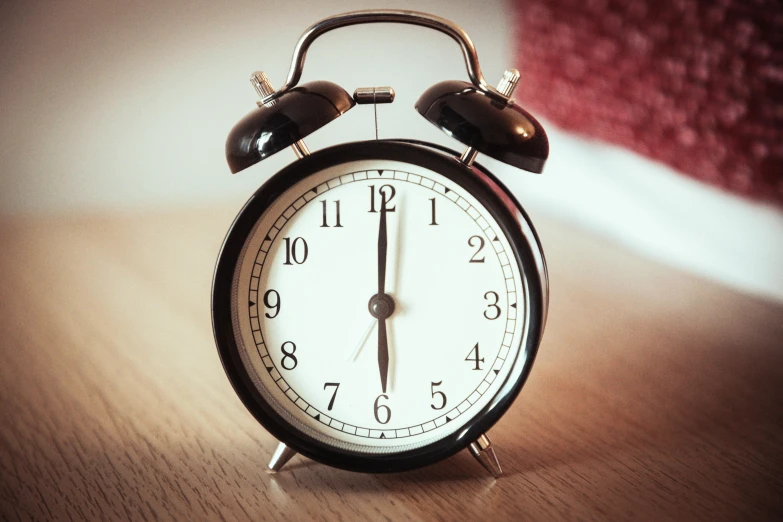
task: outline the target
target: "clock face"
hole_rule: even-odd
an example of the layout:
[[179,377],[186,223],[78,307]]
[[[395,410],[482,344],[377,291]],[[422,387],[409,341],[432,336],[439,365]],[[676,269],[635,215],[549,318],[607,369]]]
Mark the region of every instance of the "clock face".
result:
[[326,446],[363,454],[387,454],[420,448],[457,432],[483,412],[507,381],[517,358],[533,358],[533,354],[520,349],[528,332],[526,279],[507,236],[490,211],[477,198],[450,178],[416,164],[387,160],[362,160],[337,164],[313,173],[278,195],[255,223],[244,242],[233,272],[231,299],[232,328],[241,365],[264,402],[293,429]]

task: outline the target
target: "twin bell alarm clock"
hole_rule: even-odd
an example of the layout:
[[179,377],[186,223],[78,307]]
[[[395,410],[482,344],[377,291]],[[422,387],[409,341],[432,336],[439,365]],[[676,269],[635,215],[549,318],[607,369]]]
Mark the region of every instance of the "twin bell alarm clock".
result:
[[[473,43],[463,29],[447,20],[424,13],[393,10],[373,10],[341,14],[315,23],[298,40],[286,84],[276,91],[262,72],[250,78],[261,98],[257,106],[231,130],[225,147],[230,172],[239,172],[289,147],[297,158],[263,184],[244,206],[229,229],[217,261],[212,290],[212,317],[215,340],[227,377],[246,408],[279,443],[268,468],[277,472],[296,452],[330,466],[361,472],[395,472],[428,465],[467,448],[494,477],[503,472],[487,432],[510,407],[529,375],[546,322],[548,287],[545,259],[533,225],[513,195],[487,170],[474,161],[479,152],[527,172],[540,173],[548,156],[548,139],[540,123],[510,98],[520,76],[516,70],[507,70],[496,89],[485,82]],[[357,88],[352,97],[341,87],[325,80],[299,84],[307,50],[316,38],[331,30],[351,25],[382,22],[419,25],[445,33],[460,45],[470,81],[445,80],[424,91],[414,108],[425,118],[462,145],[461,152],[409,138],[358,141],[311,152],[302,140],[358,104],[392,103],[395,91],[389,87]]]

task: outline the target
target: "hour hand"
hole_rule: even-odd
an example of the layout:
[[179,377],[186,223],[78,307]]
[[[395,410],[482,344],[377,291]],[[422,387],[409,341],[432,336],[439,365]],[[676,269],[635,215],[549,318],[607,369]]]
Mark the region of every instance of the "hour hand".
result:
[[382,387],[382,392],[386,393],[388,374],[389,361],[388,342],[385,317],[384,319],[379,318],[378,323],[378,359],[379,369]]
[[386,319],[391,316],[395,308],[395,304],[393,298],[387,294],[377,295],[377,294],[370,299],[368,306],[371,315],[378,320],[378,360],[379,370],[383,392],[386,393],[388,375],[389,359],[388,340]]

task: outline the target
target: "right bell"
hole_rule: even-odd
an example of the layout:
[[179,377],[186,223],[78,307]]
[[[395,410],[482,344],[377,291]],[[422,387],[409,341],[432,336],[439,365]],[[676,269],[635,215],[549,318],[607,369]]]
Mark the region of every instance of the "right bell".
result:
[[417,111],[433,124],[450,136],[484,154],[503,162],[533,173],[541,173],[549,153],[548,139],[542,126],[534,117],[514,103],[505,103],[498,101],[483,93],[470,83],[459,81],[444,81],[436,84],[425,91],[415,105]]

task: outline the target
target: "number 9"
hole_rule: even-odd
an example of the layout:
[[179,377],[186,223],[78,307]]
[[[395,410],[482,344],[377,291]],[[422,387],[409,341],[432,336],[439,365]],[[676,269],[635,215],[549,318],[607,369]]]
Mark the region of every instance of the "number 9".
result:
[[[263,299],[265,307],[270,309],[274,309],[274,315],[270,315],[267,311],[264,315],[268,318],[272,319],[276,317],[279,313],[280,309],[280,298],[279,293],[275,290],[268,290],[264,295]],[[270,301],[270,296],[274,293],[274,302]]]

